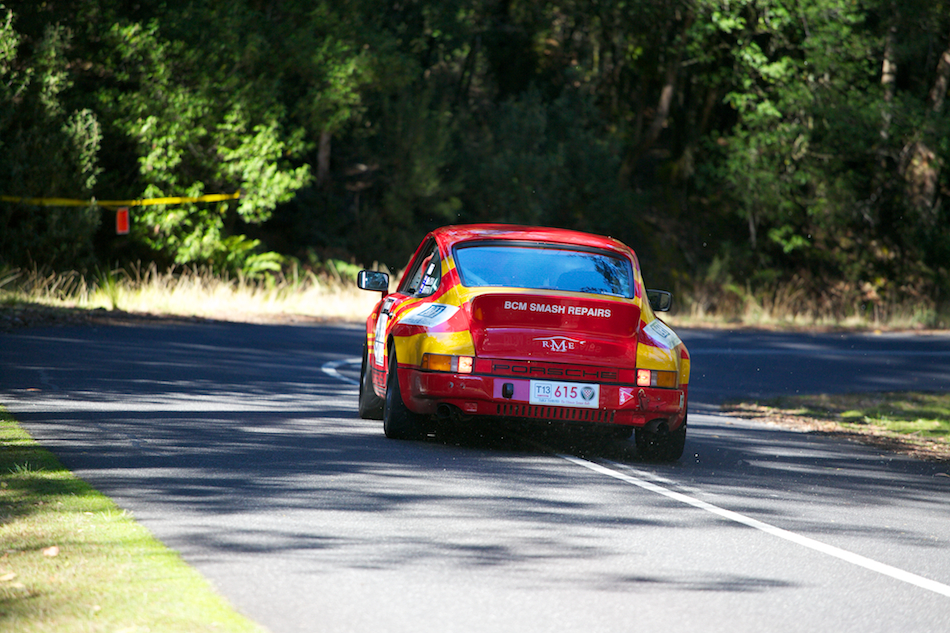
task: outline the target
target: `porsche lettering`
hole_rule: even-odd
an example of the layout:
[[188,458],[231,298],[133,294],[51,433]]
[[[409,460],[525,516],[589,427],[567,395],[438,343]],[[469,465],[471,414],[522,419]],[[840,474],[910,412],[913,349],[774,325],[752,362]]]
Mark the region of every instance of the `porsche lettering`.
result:
[[568,368],[533,366],[520,364],[500,363],[492,363],[492,373],[507,374],[517,374],[529,376],[546,376],[582,379],[594,379],[614,381],[619,378],[618,372],[614,371],[595,370],[576,368]]

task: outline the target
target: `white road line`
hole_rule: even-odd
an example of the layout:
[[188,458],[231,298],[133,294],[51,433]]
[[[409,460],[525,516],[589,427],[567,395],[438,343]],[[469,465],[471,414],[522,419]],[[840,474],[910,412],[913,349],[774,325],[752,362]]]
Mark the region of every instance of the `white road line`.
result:
[[557,454],[563,459],[603,475],[608,476],[719,516],[728,520],[747,526],[853,564],[950,598],[950,586],[914,574],[839,548],[815,540],[714,505],[678,492],[665,488],[641,478],[635,477],[571,455]]
[[328,362],[322,366],[322,371],[328,375],[349,385],[359,386],[359,382],[343,375],[338,372],[338,368],[345,365],[358,364],[362,362],[362,358],[356,357],[357,358],[352,358]]
[[[669,489],[643,479],[571,455],[557,454],[560,458],[603,475],[634,485],[646,490],[708,512],[739,524],[747,526],[875,572],[950,598],[950,586],[920,576],[816,540],[792,532]],[[340,374],[337,369],[344,365],[361,363],[362,358],[352,358],[325,363],[321,369],[328,375],[345,383],[358,386],[358,382]]]

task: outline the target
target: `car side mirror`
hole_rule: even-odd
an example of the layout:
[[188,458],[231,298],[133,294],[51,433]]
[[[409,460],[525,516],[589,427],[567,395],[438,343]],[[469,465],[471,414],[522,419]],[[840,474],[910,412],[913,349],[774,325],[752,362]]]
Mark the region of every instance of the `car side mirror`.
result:
[[384,272],[366,270],[362,270],[358,273],[357,284],[360,289],[372,291],[378,291],[384,293],[388,293],[389,287],[389,275]]
[[672,295],[669,291],[655,290],[647,290],[647,295],[651,308],[656,312],[669,312],[672,306]]

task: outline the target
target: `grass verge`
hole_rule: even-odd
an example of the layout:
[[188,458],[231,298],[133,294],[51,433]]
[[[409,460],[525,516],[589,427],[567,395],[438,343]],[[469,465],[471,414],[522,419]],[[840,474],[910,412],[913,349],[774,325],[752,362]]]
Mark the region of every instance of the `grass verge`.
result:
[[749,418],[810,431],[840,436],[923,459],[950,463],[950,393],[900,392],[894,393],[815,395],[783,397],[756,402],[731,402],[722,406],[723,412],[736,417]]
[[[332,320],[363,321],[380,295],[356,289],[357,265],[329,259],[314,266],[301,267],[296,263],[282,270],[253,277],[223,274],[201,267],[179,267],[161,271],[154,265],[133,265],[112,270],[97,270],[91,277],[77,272],[51,272],[0,267],[0,331],[31,325],[85,320],[90,312],[121,312],[134,315],[167,315],[249,322],[298,322]],[[770,329],[927,330],[950,328],[950,306],[938,307],[931,299],[919,298],[902,303],[870,302],[857,289],[838,289],[835,300],[810,296],[802,285],[793,283],[754,291],[728,283],[699,283],[679,291],[673,311],[663,316],[674,327],[766,328]],[[391,277],[393,289],[400,276],[399,272]],[[386,269],[385,265],[373,263],[373,269]]]
[[263,631],[255,624],[237,613],[200,575],[108,499],[66,470],[53,455],[38,446],[7,413],[0,408],[0,629],[21,632],[101,631],[146,632]]
[[207,269],[184,268],[161,271],[152,265],[101,272],[89,278],[77,272],[53,273],[15,269],[0,269],[0,329],[11,329],[36,322],[47,323],[53,314],[58,316],[57,322],[82,320],[90,313],[119,311],[141,315],[168,315],[248,322],[292,321],[351,320],[364,320],[379,299],[379,294],[359,290],[355,283],[355,268],[344,275],[332,266],[318,275],[310,271],[301,272],[295,267],[288,272],[258,278],[219,276]]

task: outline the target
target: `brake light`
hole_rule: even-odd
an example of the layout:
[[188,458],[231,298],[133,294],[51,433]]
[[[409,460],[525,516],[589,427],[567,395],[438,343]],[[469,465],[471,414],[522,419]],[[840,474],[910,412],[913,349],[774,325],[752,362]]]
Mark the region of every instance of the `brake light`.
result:
[[465,374],[473,373],[474,358],[466,356],[453,356],[427,353],[423,355],[421,369],[428,371],[460,373]]
[[643,369],[637,369],[637,385],[643,387],[677,388],[677,372],[673,371],[663,371]]

